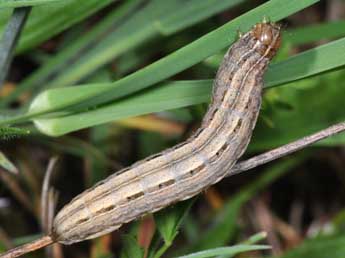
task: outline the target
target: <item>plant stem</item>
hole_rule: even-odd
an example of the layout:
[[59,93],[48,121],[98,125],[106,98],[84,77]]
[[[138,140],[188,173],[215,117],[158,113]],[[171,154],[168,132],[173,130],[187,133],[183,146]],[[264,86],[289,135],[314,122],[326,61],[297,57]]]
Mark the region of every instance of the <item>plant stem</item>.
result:
[[[156,253],[153,258],[160,258],[166,251],[171,245],[170,241],[169,243],[164,242],[164,244]],[[1,256],[0,258],[2,258]]]
[[247,160],[238,163],[230,170],[226,176],[231,176],[248,170],[258,166],[269,162],[287,155],[297,151],[306,147],[314,143],[343,131],[345,131],[345,121],[340,123],[336,124],[320,131],[311,135],[307,136],[295,141],[290,143],[274,149],[253,157]]
[[50,235],[45,235],[38,239],[26,244],[19,246],[4,253],[0,255],[0,258],[12,258],[20,256],[27,253],[41,248],[49,245],[55,242]]

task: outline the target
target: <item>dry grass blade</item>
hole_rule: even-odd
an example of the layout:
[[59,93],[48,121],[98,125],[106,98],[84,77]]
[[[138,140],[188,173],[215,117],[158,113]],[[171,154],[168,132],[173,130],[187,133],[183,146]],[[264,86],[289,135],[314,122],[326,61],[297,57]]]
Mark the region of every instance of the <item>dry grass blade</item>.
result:
[[266,152],[244,161],[237,163],[229,172],[226,176],[231,176],[248,170],[269,162],[297,151],[302,149],[314,143],[343,131],[345,131],[345,121],[340,123],[336,124],[318,132],[282,146]]
[[57,157],[54,157],[50,159],[44,179],[42,187],[41,204],[41,216],[42,226],[44,230],[44,232],[49,233],[51,223],[48,222],[52,219],[49,218],[51,213],[51,198],[48,198],[51,196],[51,192],[50,185],[51,177],[58,159]]
[[51,236],[44,236],[34,241],[29,243],[10,250],[7,252],[0,255],[0,258],[12,258],[20,256],[26,253],[31,252],[33,251],[49,245],[53,243],[54,242]]
[[[41,222],[43,230],[45,234],[49,235],[51,232],[54,216],[56,203],[57,199],[57,195],[53,187],[50,187],[51,182],[51,178],[55,167],[59,157],[54,157],[50,159],[45,175],[42,187],[41,202]],[[45,251],[46,251],[46,257],[54,257],[53,253],[54,249],[52,247],[48,246]]]

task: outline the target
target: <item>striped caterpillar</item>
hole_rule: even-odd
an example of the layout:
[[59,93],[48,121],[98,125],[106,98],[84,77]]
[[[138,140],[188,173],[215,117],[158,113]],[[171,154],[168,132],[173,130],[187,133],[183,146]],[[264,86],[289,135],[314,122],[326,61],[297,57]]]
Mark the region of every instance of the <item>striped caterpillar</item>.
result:
[[248,32],[239,38],[227,52],[215,78],[211,103],[199,129],[185,142],[136,163],[114,174],[77,196],[58,213],[54,221],[51,235],[43,237],[28,245],[37,247],[25,250],[25,245],[2,255],[0,257],[16,257],[29,251],[57,242],[64,244],[69,244],[97,237],[118,229],[122,224],[127,223],[146,214],[157,211],[173,203],[190,198],[206,188],[222,179],[245,151],[249,142],[260,110],[263,81],[263,75],[270,61],[280,46],[281,35],[279,26],[273,23],[264,22],[257,24]]

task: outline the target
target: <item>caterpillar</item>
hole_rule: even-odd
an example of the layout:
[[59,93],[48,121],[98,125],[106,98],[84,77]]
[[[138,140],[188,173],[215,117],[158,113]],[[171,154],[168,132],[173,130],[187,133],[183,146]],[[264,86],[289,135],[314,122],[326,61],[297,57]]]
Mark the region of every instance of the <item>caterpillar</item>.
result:
[[[280,26],[271,22],[263,22],[257,24],[248,32],[241,36],[227,51],[216,75],[214,82],[211,102],[199,129],[185,141],[171,148],[135,163],[131,166],[120,171],[101,181],[91,188],[80,194],[61,209],[55,217],[51,234],[35,241],[37,248],[56,242],[64,244],[71,244],[100,236],[118,229],[122,224],[127,223],[146,214],[155,212],[173,203],[190,198],[223,178],[245,151],[249,142],[258,117],[262,97],[263,75],[270,61],[276,53],[280,45],[281,39]],[[25,252],[20,247],[0,256],[1,257],[17,257]]]

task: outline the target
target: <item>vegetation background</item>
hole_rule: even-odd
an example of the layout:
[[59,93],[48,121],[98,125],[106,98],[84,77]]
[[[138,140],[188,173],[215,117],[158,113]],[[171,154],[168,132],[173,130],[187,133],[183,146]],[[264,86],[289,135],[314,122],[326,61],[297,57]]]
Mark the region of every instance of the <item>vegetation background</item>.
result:
[[[266,87],[262,111],[252,141],[243,159],[289,142],[345,119],[344,105],[345,87],[345,2],[341,0],[272,0],[268,1],[254,0],[128,0],[124,1],[108,0],[0,0],[0,72],[0,252],[37,238],[50,227],[52,215],[77,194],[120,168],[182,141],[197,128],[206,109],[215,72],[226,50],[236,38],[238,31],[246,32],[264,17],[283,23],[283,45],[265,76]],[[193,199],[175,205],[124,226],[119,230],[99,238],[70,246],[53,245],[54,247],[32,253],[27,257],[119,257],[123,258],[194,257],[218,257],[345,258],[345,159],[344,134],[331,138],[298,153],[244,173],[225,179]],[[51,181],[45,174],[52,172]]]

